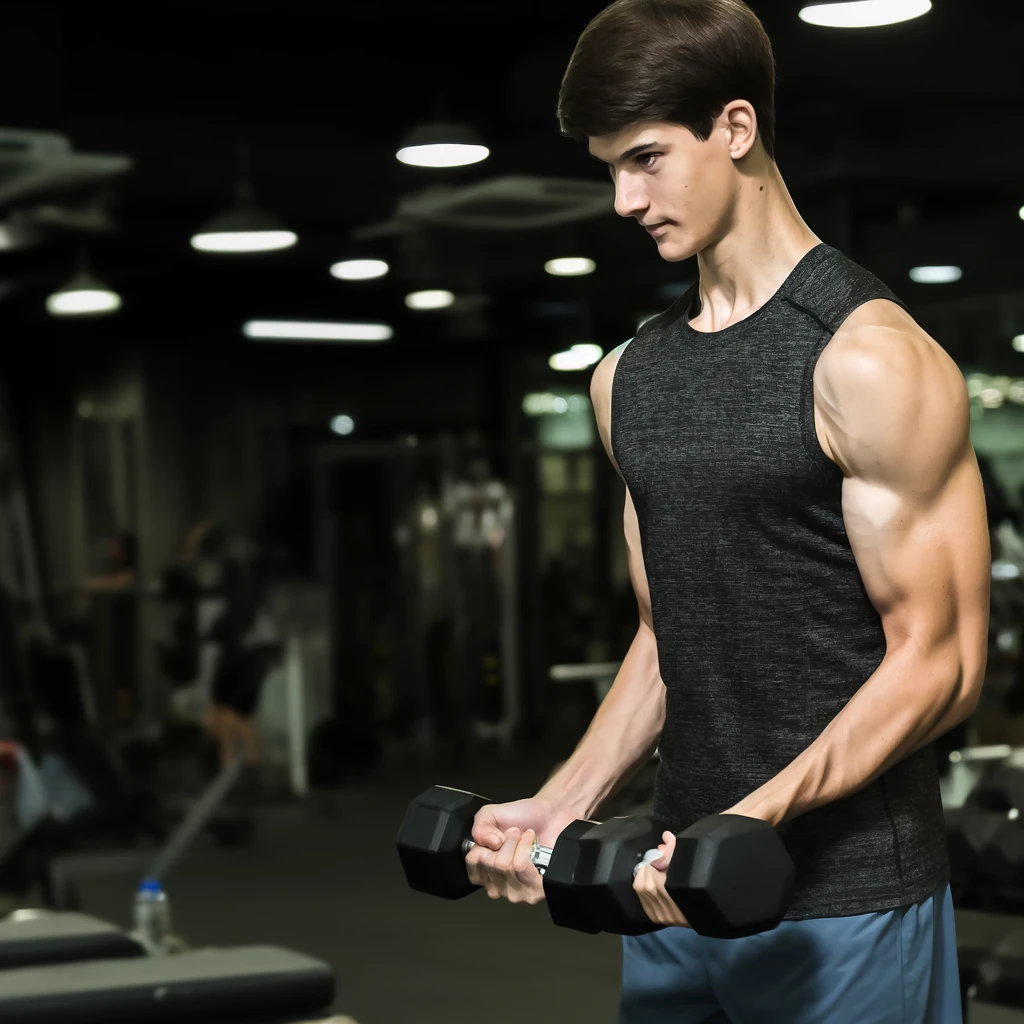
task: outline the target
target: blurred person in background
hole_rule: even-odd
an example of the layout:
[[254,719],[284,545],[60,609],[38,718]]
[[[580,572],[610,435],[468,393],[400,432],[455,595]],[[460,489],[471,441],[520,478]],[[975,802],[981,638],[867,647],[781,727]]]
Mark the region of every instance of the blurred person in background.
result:
[[[542,877],[529,859],[534,840],[549,846],[573,819],[588,818],[661,749],[653,815],[668,825],[656,862],[639,867],[634,886],[647,915],[664,930],[624,939],[620,1024],[731,1022],[950,1024],[962,1016],[943,811],[933,742],[967,718],[977,705],[986,666],[990,554],[983,485],[969,434],[969,401],[962,373],[881,281],[815,236],[793,203],[774,157],[774,55],[759,18],[740,0],[616,0],[589,24],[570,59],[558,101],[561,127],[609,168],[619,215],[639,221],[668,263],[698,258],[699,280],[676,303],[603,360],[593,376],[592,397],[602,441],[627,487],[624,522],[640,624],[618,676],[574,754],[532,798],[479,810],[467,859],[469,878],[495,898],[530,904],[544,900]],[[776,826],[796,867],[796,886],[785,919],[773,932],[725,940],[697,936],[664,888],[677,832],[720,814],[742,815]]]
[[198,702],[202,708],[201,720],[217,743],[222,768],[240,754],[251,768],[260,764],[261,750],[256,715],[265,678],[280,656],[279,636],[266,605],[266,580],[258,549],[239,532],[222,523],[203,520],[188,533],[184,548],[184,561],[168,570],[166,591],[181,602],[175,633],[180,647],[186,649],[182,662],[186,667],[188,699],[179,701],[179,708]]
[[84,589],[90,593],[109,593],[135,587],[138,583],[138,542],[135,534],[129,531],[119,531],[105,543],[103,570],[87,577],[84,583]]

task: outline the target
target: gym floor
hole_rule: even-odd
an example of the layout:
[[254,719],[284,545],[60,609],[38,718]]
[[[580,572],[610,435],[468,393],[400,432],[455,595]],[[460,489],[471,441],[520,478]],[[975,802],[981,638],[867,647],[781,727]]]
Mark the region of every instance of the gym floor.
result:
[[[619,995],[620,940],[613,936],[590,936],[552,927],[543,908],[516,907],[491,901],[481,894],[450,903],[408,891],[395,851],[394,838],[410,797],[435,783],[450,784],[502,800],[535,791],[555,759],[541,756],[536,771],[494,760],[463,766],[386,763],[365,779],[305,802],[269,804],[260,809],[257,837],[250,845],[230,850],[199,844],[167,880],[175,931],[193,945],[277,944],[317,956],[332,965],[339,981],[335,1011],[352,1017],[359,1024],[446,1024],[483,1019],[489,1024],[520,1024],[525,1020],[579,1019],[591,1024],[614,1023]],[[130,922],[133,880],[109,877],[81,882],[82,910],[125,926]],[[978,1006],[970,1015],[970,1024],[1024,1024],[1024,1013]]]
[[[618,1000],[621,940],[613,936],[590,936],[552,927],[544,910],[492,902],[481,894],[451,903],[408,891],[393,842],[410,797],[438,782],[476,791],[497,799],[516,799],[547,776],[492,764],[457,768],[383,766],[371,778],[301,804],[276,804],[260,809],[257,837],[250,845],[232,850],[198,844],[167,881],[175,931],[192,945],[277,944],[320,957],[336,970],[339,992],[335,1008],[361,1024],[443,1024],[484,1018],[490,1024],[576,1018],[597,1024],[614,1022]],[[131,878],[109,878],[81,882],[82,910],[127,927],[131,914]]]

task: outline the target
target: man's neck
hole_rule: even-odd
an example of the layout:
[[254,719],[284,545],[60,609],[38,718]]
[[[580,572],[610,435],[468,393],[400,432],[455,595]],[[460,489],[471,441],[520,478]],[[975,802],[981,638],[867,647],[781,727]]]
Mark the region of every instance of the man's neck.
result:
[[745,177],[733,211],[731,227],[724,236],[698,254],[701,310],[691,326],[701,331],[718,331],[751,315],[773,296],[802,258],[820,242],[802,219],[775,164],[766,159],[763,167]]

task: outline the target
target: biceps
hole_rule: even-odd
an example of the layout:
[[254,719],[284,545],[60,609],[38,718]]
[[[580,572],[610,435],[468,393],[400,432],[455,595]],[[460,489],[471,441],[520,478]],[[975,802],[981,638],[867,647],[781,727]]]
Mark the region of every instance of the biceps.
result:
[[649,586],[643,558],[638,519],[631,495],[627,487],[624,510],[624,530],[627,548],[630,577],[638,603],[641,621],[653,630],[653,619]]
[[951,647],[957,650],[962,665],[982,657],[987,620],[990,567],[989,540],[983,493],[975,459],[972,452],[950,476],[939,493],[925,498],[916,493],[900,494],[888,488],[851,478],[844,483],[843,505],[848,534],[868,596],[880,614],[889,646],[910,641],[921,650],[948,653]]

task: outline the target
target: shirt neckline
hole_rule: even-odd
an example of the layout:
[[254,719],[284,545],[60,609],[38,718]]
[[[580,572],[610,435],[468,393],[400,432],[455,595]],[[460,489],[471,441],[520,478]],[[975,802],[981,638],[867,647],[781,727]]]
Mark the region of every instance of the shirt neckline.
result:
[[773,295],[764,303],[744,318],[717,331],[703,331],[693,328],[690,322],[701,310],[694,311],[694,305],[699,303],[699,278],[690,291],[688,299],[684,300],[684,306],[681,319],[684,332],[692,338],[720,339],[741,328],[747,327],[761,317],[766,311],[777,303],[790,288],[796,278],[806,272],[831,250],[825,243],[819,242],[798,261]]

